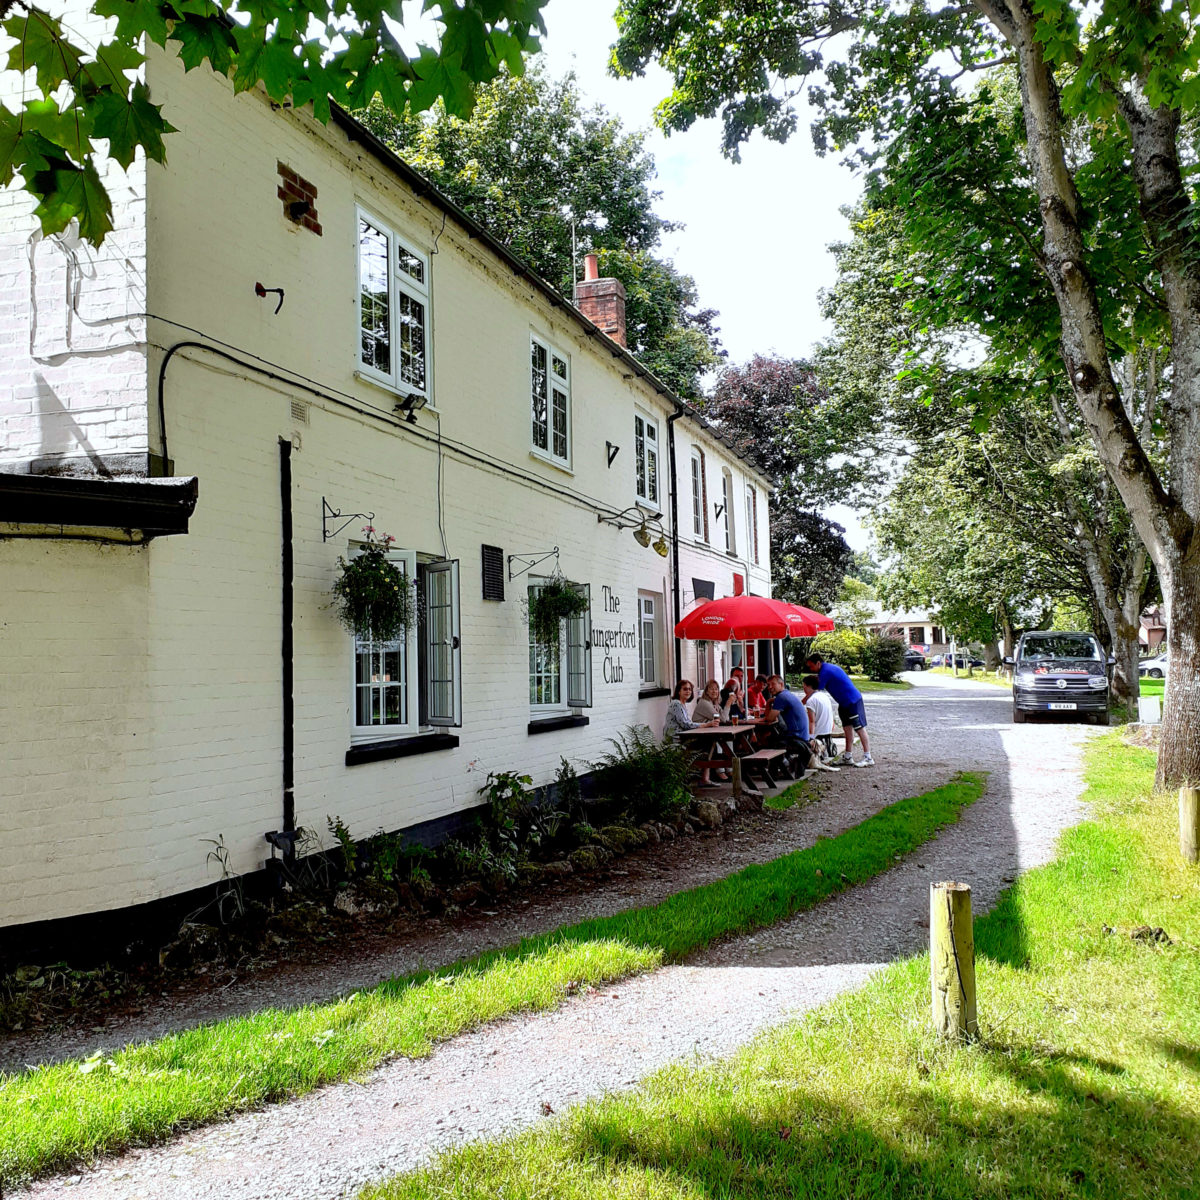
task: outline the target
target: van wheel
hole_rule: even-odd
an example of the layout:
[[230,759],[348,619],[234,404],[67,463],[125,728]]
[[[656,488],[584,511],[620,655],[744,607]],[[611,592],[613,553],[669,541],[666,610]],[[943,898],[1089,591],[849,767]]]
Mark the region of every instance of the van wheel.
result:
[[1162,670],[1158,668],[1151,668],[1148,672],[1149,677],[1157,679],[1163,678],[1164,674]]
[[1019,724],[1026,723],[1027,714],[1025,713],[1014,705],[1012,712],[1012,719],[1014,724]]

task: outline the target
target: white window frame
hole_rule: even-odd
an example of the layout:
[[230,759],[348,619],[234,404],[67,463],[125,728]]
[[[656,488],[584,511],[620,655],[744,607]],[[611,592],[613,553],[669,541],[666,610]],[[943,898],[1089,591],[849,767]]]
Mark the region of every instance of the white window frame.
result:
[[[350,676],[352,742],[363,742],[384,740],[418,732],[419,726],[420,701],[418,667],[418,629],[415,620],[406,628],[404,638],[395,640],[404,642],[405,660],[405,685],[408,719],[401,723],[362,725],[358,723],[358,697],[359,687],[357,675],[358,660],[362,641],[357,635],[351,635]],[[389,551],[389,559],[401,568],[409,582],[415,581],[417,557],[414,551],[393,549]],[[350,546],[350,556],[360,553],[363,548],[360,543]]]
[[[639,680],[642,687],[661,687],[661,666],[663,646],[663,638],[661,621],[662,597],[660,593],[638,592],[638,652]],[[651,632],[650,659],[651,674],[646,673],[645,631],[648,624]]]
[[[357,743],[387,740],[462,725],[461,604],[458,561],[434,559],[411,550],[391,549],[388,556],[414,584],[414,600],[425,609],[424,619],[413,620],[404,637],[407,720],[399,723],[362,725],[357,722],[359,685],[357,677],[358,657],[362,640],[353,635],[351,658],[351,742]],[[450,677],[440,682],[449,686],[449,696],[434,697],[434,656],[441,654],[440,666],[449,670]],[[444,578],[446,603],[437,607],[440,615],[436,626],[432,619],[435,578]],[[349,554],[361,553],[361,543],[350,546]],[[420,668],[424,657],[425,673]]]
[[692,511],[694,536],[696,541],[707,544],[709,540],[709,527],[707,507],[706,468],[704,451],[699,447],[693,446],[691,452],[691,469]]
[[760,563],[758,533],[757,494],[755,487],[747,482],[746,489],[747,530],[751,561],[756,565]]
[[[574,584],[589,596],[589,609],[581,616],[564,622],[558,648],[559,702],[538,704],[530,697],[529,708],[531,719],[560,715],[593,705],[592,668],[592,632],[590,606],[590,585]],[[551,582],[549,577],[530,577],[526,592],[527,600],[531,590]],[[577,675],[580,683],[579,695],[572,695],[573,678]],[[532,650],[532,625],[527,631],[527,653]],[[532,673],[527,667],[526,674],[527,686],[531,683]],[[577,660],[580,670],[572,671],[573,659]]]
[[[396,232],[390,223],[362,206],[356,206],[355,230],[357,343],[357,375],[398,393],[422,396],[431,406],[433,402],[432,382],[433,378],[431,266],[431,256],[417,247],[411,240]],[[388,290],[391,369],[385,372],[364,361],[362,353],[362,275],[361,226],[365,222],[383,235],[387,243],[389,284]],[[423,306],[424,384],[421,388],[401,377],[398,317],[402,295]],[[397,262],[397,247],[402,248],[422,263],[424,279],[421,283],[399,269]]]
[[[531,454],[535,457],[569,470],[572,465],[572,409],[571,364],[570,356],[547,339],[530,332],[530,412]],[[547,357],[545,434],[547,443],[544,448],[538,444],[538,440],[533,406],[536,398],[533,360],[535,347],[543,350]],[[555,387],[555,374],[552,367],[556,358],[562,362],[566,372],[565,377],[559,376],[562,386],[557,389],[565,394],[565,452],[562,456],[555,452],[553,419],[554,415],[553,394]]]
[[723,513],[725,552],[732,556],[736,556],[736,538],[733,514],[733,485],[732,474],[728,468],[722,468]]
[[[661,511],[662,480],[659,423],[657,419],[641,409],[636,409],[634,416],[634,484],[638,503],[655,511]],[[653,461],[654,496],[650,495],[651,457]],[[643,483],[638,482],[639,469]],[[648,444],[653,440],[653,448]],[[639,422],[642,430],[639,435]]]

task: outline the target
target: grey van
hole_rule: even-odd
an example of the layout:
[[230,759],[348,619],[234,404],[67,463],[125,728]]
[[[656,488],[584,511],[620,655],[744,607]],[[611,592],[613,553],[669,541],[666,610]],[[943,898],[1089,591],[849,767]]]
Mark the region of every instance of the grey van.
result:
[[1084,632],[1029,632],[1021,635],[1014,656],[1003,661],[1013,667],[1013,722],[1022,723],[1030,713],[1057,712],[1077,715],[1083,720],[1099,724],[1108,724],[1109,689],[1108,660],[1098,639],[1092,634]]

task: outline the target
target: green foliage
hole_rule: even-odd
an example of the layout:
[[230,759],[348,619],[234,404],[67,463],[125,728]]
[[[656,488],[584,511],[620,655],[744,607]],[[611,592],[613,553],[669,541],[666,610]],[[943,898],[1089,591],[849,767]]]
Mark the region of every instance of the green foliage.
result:
[[[536,50],[544,0],[444,0],[425,6],[442,25],[438,45],[407,54],[383,19],[403,25],[405,12],[397,0],[264,0],[238,6],[239,21],[231,21],[213,0],[174,0],[165,6],[149,0],[91,0],[91,13],[116,19],[109,39],[93,46],[40,6],[26,5],[2,22],[9,70],[26,74],[23,103],[0,103],[0,188],[19,176],[24,190],[34,197],[44,233],[55,233],[77,219],[82,237],[98,246],[112,227],[111,199],[98,171],[101,142],[116,161],[127,168],[139,149],[154,162],[166,162],[166,136],[174,131],[136,73],[143,62],[142,39],[178,53],[186,71],[208,64],[217,74],[231,77],[236,92],[261,85],[275,104],[310,105],[318,121],[329,121],[331,99],[348,108],[362,107],[378,93],[395,109],[425,110],[438,101],[459,117],[470,113],[477,84],[493,80],[502,69],[518,76],[525,52]],[[0,14],[17,7],[5,2]]]
[[582,816],[584,809],[581,787],[576,770],[570,761],[562,756],[555,780],[555,792],[558,805],[569,821],[578,821]]
[[401,636],[412,623],[416,606],[415,583],[389,557],[389,548],[394,539],[390,534],[376,540],[373,529],[367,528],[368,540],[359,553],[348,559],[338,558],[339,574],[331,590],[337,615],[347,629],[359,637],[370,637],[378,641],[389,641]]
[[870,680],[878,682],[892,682],[903,668],[906,648],[905,642],[900,638],[871,632],[866,636],[862,659],[864,672]]
[[695,755],[679,743],[670,739],[660,742],[646,725],[634,725],[625,729],[608,742],[612,747],[595,766],[601,773],[601,785],[605,793],[636,820],[657,819],[672,816],[689,803],[691,798],[688,781]]
[[358,847],[347,825],[340,816],[334,817],[327,816],[327,827],[337,843],[339,848],[343,870],[346,877],[350,879],[354,876],[358,859]]
[[587,104],[572,75],[553,80],[536,64],[522,77],[504,73],[478,90],[471,116],[461,119],[439,103],[423,115],[375,100],[355,116],[564,294],[571,297],[581,264],[572,262],[573,246],[598,253],[600,274],[618,278],[626,289],[627,346],[651,370],[684,397],[699,394],[701,377],[722,359],[713,310],[700,308],[695,281],[655,254],[663,234],[677,227],[655,212],[654,159],[645,149],[645,135],[628,131],[601,106]]
[[811,642],[811,652],[821,654],[826,660],[837,664],[847,670],[863,664],[866,654],[867,639],[863,633],[853,628],[840,628],[833,631],[817,635]]
[[528,600],[529,621],[533,640],[540,645],[557,648],[560,642],[562,623],[580,617],[590,609],[590,599],[586,591],[563,579],[550,579],[537,587]]

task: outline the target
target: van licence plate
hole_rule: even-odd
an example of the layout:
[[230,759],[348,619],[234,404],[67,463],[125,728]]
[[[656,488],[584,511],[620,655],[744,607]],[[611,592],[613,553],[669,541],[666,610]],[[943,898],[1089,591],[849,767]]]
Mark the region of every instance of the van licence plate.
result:
[[1069,710],[1073,711],[1077,709],[1077,703],[1050,703],[1047,707],[1051,710]]

